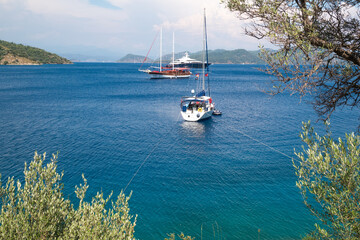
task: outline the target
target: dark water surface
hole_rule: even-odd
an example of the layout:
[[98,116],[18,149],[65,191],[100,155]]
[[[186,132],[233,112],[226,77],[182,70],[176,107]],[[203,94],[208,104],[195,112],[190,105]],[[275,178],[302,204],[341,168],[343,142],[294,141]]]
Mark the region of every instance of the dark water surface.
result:
[[[200,239],[225,239],[257,239],[260,230],[260,239],[299,239],[313,228],[314,220],[309,214],[295,185],[296,178],[291,160],[286,155],[293,157],[294,148],[301,149],[300,133],[302,121],[317,119],[311,106],[300,102],[298,96],[280,95],[272,98],[262,92],[269,82],[270,78],[250,65],[211,65],[212,97],[223,115],[198,123],[183,122],[179,114],[180,97],[189,94],[196,80],[149,80],[145,74],[137,71],[138,64],[99,64],[80,63],[72,65],[19,66],[0,66],[0,171],[3,181],[9,176],[23,178],[24,163],[32,160],[34,151],[52,153],[59,151],[59,169],[64,171],[65,196],[76,202],[74,187],[82,182],[81,173],[85,174],[89,184],[88,200],[101,190],[107,195],[113,190],[115,196],[126,186],[140,165],[144,164],[127,189],[126,193],[133,191],[130,206],[132,214],[137,214],[136,239],[165,239],[167,233],[185,233]],[[345,131],[355,131],[359,117],[349,110],[340,110],[331,120],[332,130],[335,135],[342,136]],[[281,152],[275,151],[250,138],[256,139]],[[322,129],[322,124],[314,124]]]

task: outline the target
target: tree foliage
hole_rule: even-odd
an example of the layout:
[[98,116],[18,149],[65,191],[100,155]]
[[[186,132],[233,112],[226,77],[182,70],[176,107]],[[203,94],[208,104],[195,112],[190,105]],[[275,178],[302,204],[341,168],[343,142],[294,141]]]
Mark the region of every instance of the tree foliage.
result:
[[300,160],[299,163],[294,163],[296,174],[298,177],[297,186],[301,191],[306,205],[315,216],[320,220],[320,224],[315,224],[316,228],[311,237],[317,239],[360,239],[360,136],[353,133],[345,135],[345,141],[340,138],[336,141],[332,138],[330,133],[324,136],[319,136],[310,125],[310,123],[303,124],[302,140],[307,144],[307,148],[302,152],[296,153]]
[[353,0],[334,1],[329,0],[227,0],[222,0],[229,9],[237,13],[240,19],[247,20],[246,34],[259,39],[266,39],[279,48],[279,51],[270,51],[263,49],[261,57],[270,66],[264,70],[275,77],[273,82],[275,87],[274,94],[288,90],[304,95],[310,93],[315,94],[314,107],[319,114],[328,117],[339,106],[358,106],[360,99],[360,40],[359,1]]
[[129,213],[130,209],[128,203],[130,196],[126,198],[123,192],[120,193],[115,203],[112,202],[112,207],[107,209],[106,205],[110,200],[111,195],[106,199],[103,198],[103,194],[99,193],[92,199],[91,203],[84,201],[85,195],[88,188],[87,182],[83,175],[84,183],[75,189],[76,194],[79,199],[79,205],[76,210],[68,199],[64,199],[62,191],[64,186],[61,182],[63,174],[57,174],[57,155],[53,155],[51,162],[44,166],[45,154],[41,155],[35,153],[34,160],[27,166],[25,163],[25,181],[23,185],[19,180],[15,182],[13,178],[9,178],[5,186],[0,185],[0,195],[2,199],[1,205],[0,222],[0,239],[122,239],[126,240],[134,239],[134,228],[136,224],[136,218],[132,221],[132,217]]

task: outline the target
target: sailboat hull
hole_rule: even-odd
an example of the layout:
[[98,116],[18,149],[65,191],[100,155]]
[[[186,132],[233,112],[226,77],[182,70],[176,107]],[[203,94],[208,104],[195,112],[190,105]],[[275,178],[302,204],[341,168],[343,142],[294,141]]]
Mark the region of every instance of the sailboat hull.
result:
[[191,73],[187,74],[179,74],[174,72],[168,73],[164,71],[162,72],[148,72],[150,76],[151,79],[170,79],[185,78],[189,78],[191,75]]
[[181,114],[184,120],[187,121],[194,122],[204,120],[210,118],[212,116],[213,110],[209,110],[211,111],[204,111],[200,112],[196,111],[191,111],[181,112]]
[[214,106],[211,98],[207,96],[203,96],[197,97],[193,96],[195,97],[182,97],[181,103],[180,106],[181,110],[181,114],[184,120],[187,121],[193,121],[191,122],[200,121],[206,119],[212,116],[212,114],[214,110]]

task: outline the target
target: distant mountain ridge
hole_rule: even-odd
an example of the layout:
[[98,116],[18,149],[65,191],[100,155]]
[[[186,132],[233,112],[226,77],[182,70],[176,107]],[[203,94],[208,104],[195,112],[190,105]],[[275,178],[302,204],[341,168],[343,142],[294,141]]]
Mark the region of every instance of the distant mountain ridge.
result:
[[[260,50],[252,51],[248,51],[244,49],[227,50],[221,49],[214,50],[208,50],[209,58],[209,62],[213,64],[264,64],[264,61],[259,58]],[[136,62],[138,63],[144,60],[145,56],[129,54],[117,61],[117,62],[130,63]],[[202,61],[202,50],[197,52],[193,53],[188,52],[191,58]],[[164,62],[170,62],[172,58],[172,54],[168,54],[161,57]],[[175,54],[175,58],[177,59],[185,55],[185,51],[181,52]],[[147,62],[155,62],[151,59],[147,59],[146,63]],[[157,58],[155,61],[159,61]]]
[[[118,60],[117,61],[117,62],[122,63],[142,63],[144,60],[145,56],[131,54],[127,54],[127,55]],[[152,63],[154,60],[150,58],[147,58],[145,62],[148,63]]]
[[37,48],[0,40],[0,65],[30,65],[53,64],[71,64],[72,62],[67,59],[41,49]]

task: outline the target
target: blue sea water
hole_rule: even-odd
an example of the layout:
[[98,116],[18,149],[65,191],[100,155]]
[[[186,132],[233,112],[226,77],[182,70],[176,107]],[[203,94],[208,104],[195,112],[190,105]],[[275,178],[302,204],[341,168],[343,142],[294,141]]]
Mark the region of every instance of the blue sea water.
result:
[[[190,94],[190,90],[195,86],[195,79],[183,80],[149,80],[146,74],[137,71],[139,64],[77,63],[72,65],[19,66],[0,66],[0,171],[3,183],[8,176],[23,179],[24,162],[31,162],[35,150],[40,153],[47,152],[48,156],[59,151],[59,170],[64,172],[65,196],[76,203],[75,186],[83,182],[80,174],[84,173],[90,187],[87,195],[89,200],[100,190],[107,196],[113,189],[115,197],[133,179],[126,190],[126,195],[133,191],[130,203],[131,213],[138,216],[135,232],[136,239],[164,239],[168,233],[184,233],[200,239],[299,239],[313,229],[315,219],[308,212],[295,185],[296,178],[290,157],[294,157],[294,149],[301,150],[301,142],[299,136],[302,121],[318,120],[311,105],[301,102],[298,96],[286,94],[270,97],[261,90],[270,88],[269,77],[251,65],[211,65],[211,80],[212,96],[217,106],[224,114],[202,122],[192,123],[183,121],[179,114],[179,105],[181,96]],[[332,131],[337,136],[343,136],[344,132],[355,131],[358,123],[358,116],[350,109],[339,109],[331,120]],[[323,126],[319,123],[314,123],[321,133]]]

